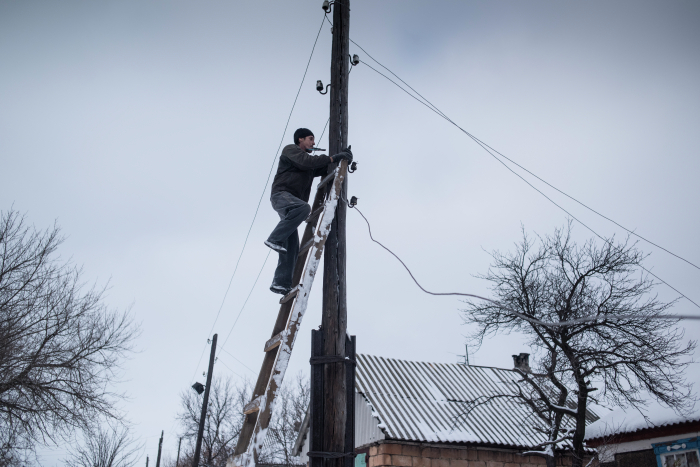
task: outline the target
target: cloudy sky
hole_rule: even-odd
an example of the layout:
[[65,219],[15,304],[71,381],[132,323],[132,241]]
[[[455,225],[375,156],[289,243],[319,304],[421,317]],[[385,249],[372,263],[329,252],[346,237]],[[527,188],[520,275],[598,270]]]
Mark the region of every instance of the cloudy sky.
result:
[[[38,229],[57,221],[67,238],[60,253],[83,267],[86,281],[110,285],[107,301],[113,307],[132,310],[143,331],[136,345],[139,351],[124,367],[122,388],[132,396],[123,405],[153,460],[161,430],[165,430],[165,452],[174,457],[179,427],[174,423],[180,396],[206,368],[206,357],[200,360],[212,327],[224,345],[214,372],[240,379],[255,379],[277,310],[278,297],[268,291],[275,260],[269,259],[236,326],[232,327],[269,252],[262,243],[277,220],[264,189],[281,140],[288,144],[296,127],[310,127],[319,137],[328,116],[328,97],[315,92],[315,80],[329,81],[330,27],[324,25],[287,132],[283,131],[323,16],[320,0],[288,2],[177,1],[45,2],[0,1],[0,210],[21,210]],[[692,261],[700,262],[698,202],[700,162],[700,4],[696,1],[561,1],[377,2],[352,1],[351,37],[468,131],[559,188],[625,226]],[[360,169],[349,179],[349,194],[357,196],[376,237],[400,255],[427,289],[489,294],[485,283],[473,276],[488,271],[490,250],[511,250],[522,228],[545,235],[566,222],[566,214],[524,183],[459,131],[362,64],[351,73],[349,138]],[[462,324],[459,299],[430,297],[417,290],[397,261],[370,241],[365,224],[355,212],[348,212],[348,321],[361,353],[438,362],[460,362],[469,329]],[[643,242],[650,270],[699,303],[700,271]],[[529,350],[520,336],[498,336],[469,353],[472,364],[511,367],[511,355]],[[290,366],[290,374],[308,370],[310,330],[320,324],[320,281],[315,287]],[[622,230],[529,177],[533,184],[600,234],[625,236]],[[228,295],[223,299],[261,195],[262,203]],[[688,301],[680,301],[674,312],[700,314]],[[45,465],[59,465],[61,451],[44,453]],[[697,335],[700,325],[684,322],[689,336]],[[593,234],[576,224],[576,235],[583,240]],[[661,298],[675,298],[667,288],[658,288]],[[369,61],[356,46],[350,51]]]

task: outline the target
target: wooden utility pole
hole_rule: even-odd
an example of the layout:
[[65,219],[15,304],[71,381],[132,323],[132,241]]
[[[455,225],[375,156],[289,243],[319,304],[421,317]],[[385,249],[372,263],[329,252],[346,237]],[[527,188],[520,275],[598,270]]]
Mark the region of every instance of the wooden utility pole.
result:
[[[347,178],[342,185],[342,198],[338,203],[324,252],[324,266],[322,316],[323,352],[325,356],[338,356],[345,357],[346,351],[347,308],[346,301],[346,222],[347,206],[343,199],[347,199]],[[337,154],[348,146],[348,96],[350,0],[333,3],[333,26],[330,98],[329,155]],[[332,363],[324,365],[324,423],[324,452],[345,452],[346,410],[346,368],[344,363]],[[346,458],[330,458],[325,461],[325,467],[344,467]],[[328,169],[335,169],[335,164]]]
[[181,445],[182,437],[179,438],[179,439],[177,456],[176,461],[175,467],[179,467],[179,462]]
[[157,458],[156,467],[160,467],[161,456],[163,440],[164,432],[163,430],[161,433],[160,441],[159,439],[159,445]]
[[206,417],[209,396],[213,372],[217,339],[218,335],[214,334],[212,339],[210,357],[207,375],[207,377],[200,418],[195,452],[193,462],[193,467],[198,467],[204,428]]

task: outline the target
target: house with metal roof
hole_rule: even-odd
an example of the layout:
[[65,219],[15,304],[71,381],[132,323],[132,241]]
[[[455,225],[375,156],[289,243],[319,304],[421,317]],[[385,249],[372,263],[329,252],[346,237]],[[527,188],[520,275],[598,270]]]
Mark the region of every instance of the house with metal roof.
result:
[[586,444],[597,449],[602,467],[698,467],[700,463],[700,407],[686,414],[679,414],[672,409],[656,403],[646,407],[644,413],[634,409],[623,410],[619,408],[587,427]]
[[[356,360],[355,415],[355,440],[356,452],[365,454],[356,457],[356,466],[439,467],[487,467],[511,467],[532,467],[545,464],[544,457],[519,455],[546,441],[543,421],[536,417],[527,406],[513,398],[496,398],[485,404],[474,404],[475,401],[498,395],[512,394],[512,386],[522,379],[516,370],[471,365],[419,362],[358,354]],[[295,455],[299,455],[303,463],[308,463],[308,413],[295,447]],[[527,353],[514,357],[515,365],[527,365]],[[589,423],[599,418],[590,411]]]

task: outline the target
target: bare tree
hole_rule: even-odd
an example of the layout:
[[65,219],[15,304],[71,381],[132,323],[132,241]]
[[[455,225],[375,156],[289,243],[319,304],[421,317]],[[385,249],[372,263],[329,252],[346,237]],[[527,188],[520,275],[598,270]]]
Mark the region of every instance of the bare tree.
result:
[[81,271],[57,255],[57,250],[62,241],[57,226],[40,232],[26,225],[24,217],[13,211],[0,212],[0,431],[12,431],[19,440],[44,443],[66,437],[75,429],[89,429],[92,421],[98,417],[119,418],[113,404],[121,396],[110,391],[109,384],[118,376],[119,364],[130,350],[130,344],[138,331],[127,313],[109,310],[103,302],[104,289],[86,288],[81,281]]
[[[223,378],[215,376],[212,381],[207,412],[204,429],[200,464],[205,464],[210,467],[224,467],[228,458],[232,454],[244,420],[242,412],[251,392],[250,384],[245,380],[240,386],[235,386],[229,378]],[[187,441],[185,451],[181,456],[181,465],[191,465],[194,452],[194,445],[198,432],[203,397],[190,389],[181,394],[181,411],[178,417],[184,429],[183,435]]]
[[[545,446],[561,446],[561,442],[570,440],[573,450],[573,467],[581,467],[584,456],[583,443],[589,406],[592,402],[623,407],[643,408],[647,395],[682,412],[692,401],[689,385],[683,380],[683,372],[696,345],[692,339],[683,345],[683,333],[677,326],[677,321],[652,319],[664,314],[676,301],[662,302],[653,292],[655,282],[641,269],[645,255],[633,244],[606,239],[601,246],[591,239],[579,247],[571,238],[571,222],[564,228],[555,230],[553,235],[539,238],[539,247],[524,234],[514,253],[494,252],[492,268],[482,278],[490,281],[493,294],[500,304],[469,302],[464,314],[465,322],[477,325],[477,329],[470,337],[478,346],[486,338],[500,332],[519,331],[528,337],[536,356],[534,375],[521,370],[522,382],[517,386],[529,388],[526,393],[516,394],[548,423],[548,441],[531,454],[550,456]],[[560,433],[563,417],[573,422],[573,432]],[[584,317],[596,317],[593,321],[557,326],[557,324]],[[550,326],[537,324],[509,310],[514,310],[528,318],[555,324]],[[610,319],[619,315],[634,316],[626,319]]]
[[[252,389],[250,382],[244,381],[238,385],[233,384],[230,378],[213,378],[203,437],[201,458],[200,463],[212,467],[223,467],[233,452],[244,421],[242,410],[249,400]],[[277,405],[271,420],[263,450],[257,461],[260,463],[295,465],[299,462],[291,454],[310,400],[310,393],[308,381],[300,371],[294,382],[284,382],[276,399]],[[187,440],[178,465],[173,467],[186,467],[192,465],[194,449],[201,412],[202,397],[189,389],[181,394],[182,409],[178,417],[184,429],[183,437]]]
[[133,467],[137,461],[137,456],[141,448],[130,436],[128,427],[121,425],[116,426],[99,426],[95,429],[85,433],[83,443],[71,450],[69,458],[65,462],[68,467]]
[[264,454],[267,462],[289,466],[299,464],[298,458],[292,455],[293,449],[310,402],[310,389],[308,380],[300,372],[294,381],[283,385],[280,389],[275,410],[268,429],[268,440]]
[[0,433],[0,467],[23,467],[32,464],[33,458],[33,453],[32,446],[28,439],[22,435],[21,431],[12,426],[4,426]]

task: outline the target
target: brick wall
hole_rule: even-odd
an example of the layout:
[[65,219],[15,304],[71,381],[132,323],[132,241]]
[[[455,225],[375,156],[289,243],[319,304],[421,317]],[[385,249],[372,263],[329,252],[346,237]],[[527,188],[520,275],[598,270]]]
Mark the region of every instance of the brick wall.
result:
[[[514,451],[513,452],[470,448],[429,447],[424,445],[393,443],[384,443],[370,447],[367,460],[367,467],[544,467],[546,463],[543,457],[532,456],[523,456]],[[561,456],[559,464],[565,466],[571,464],[570,459]]]

